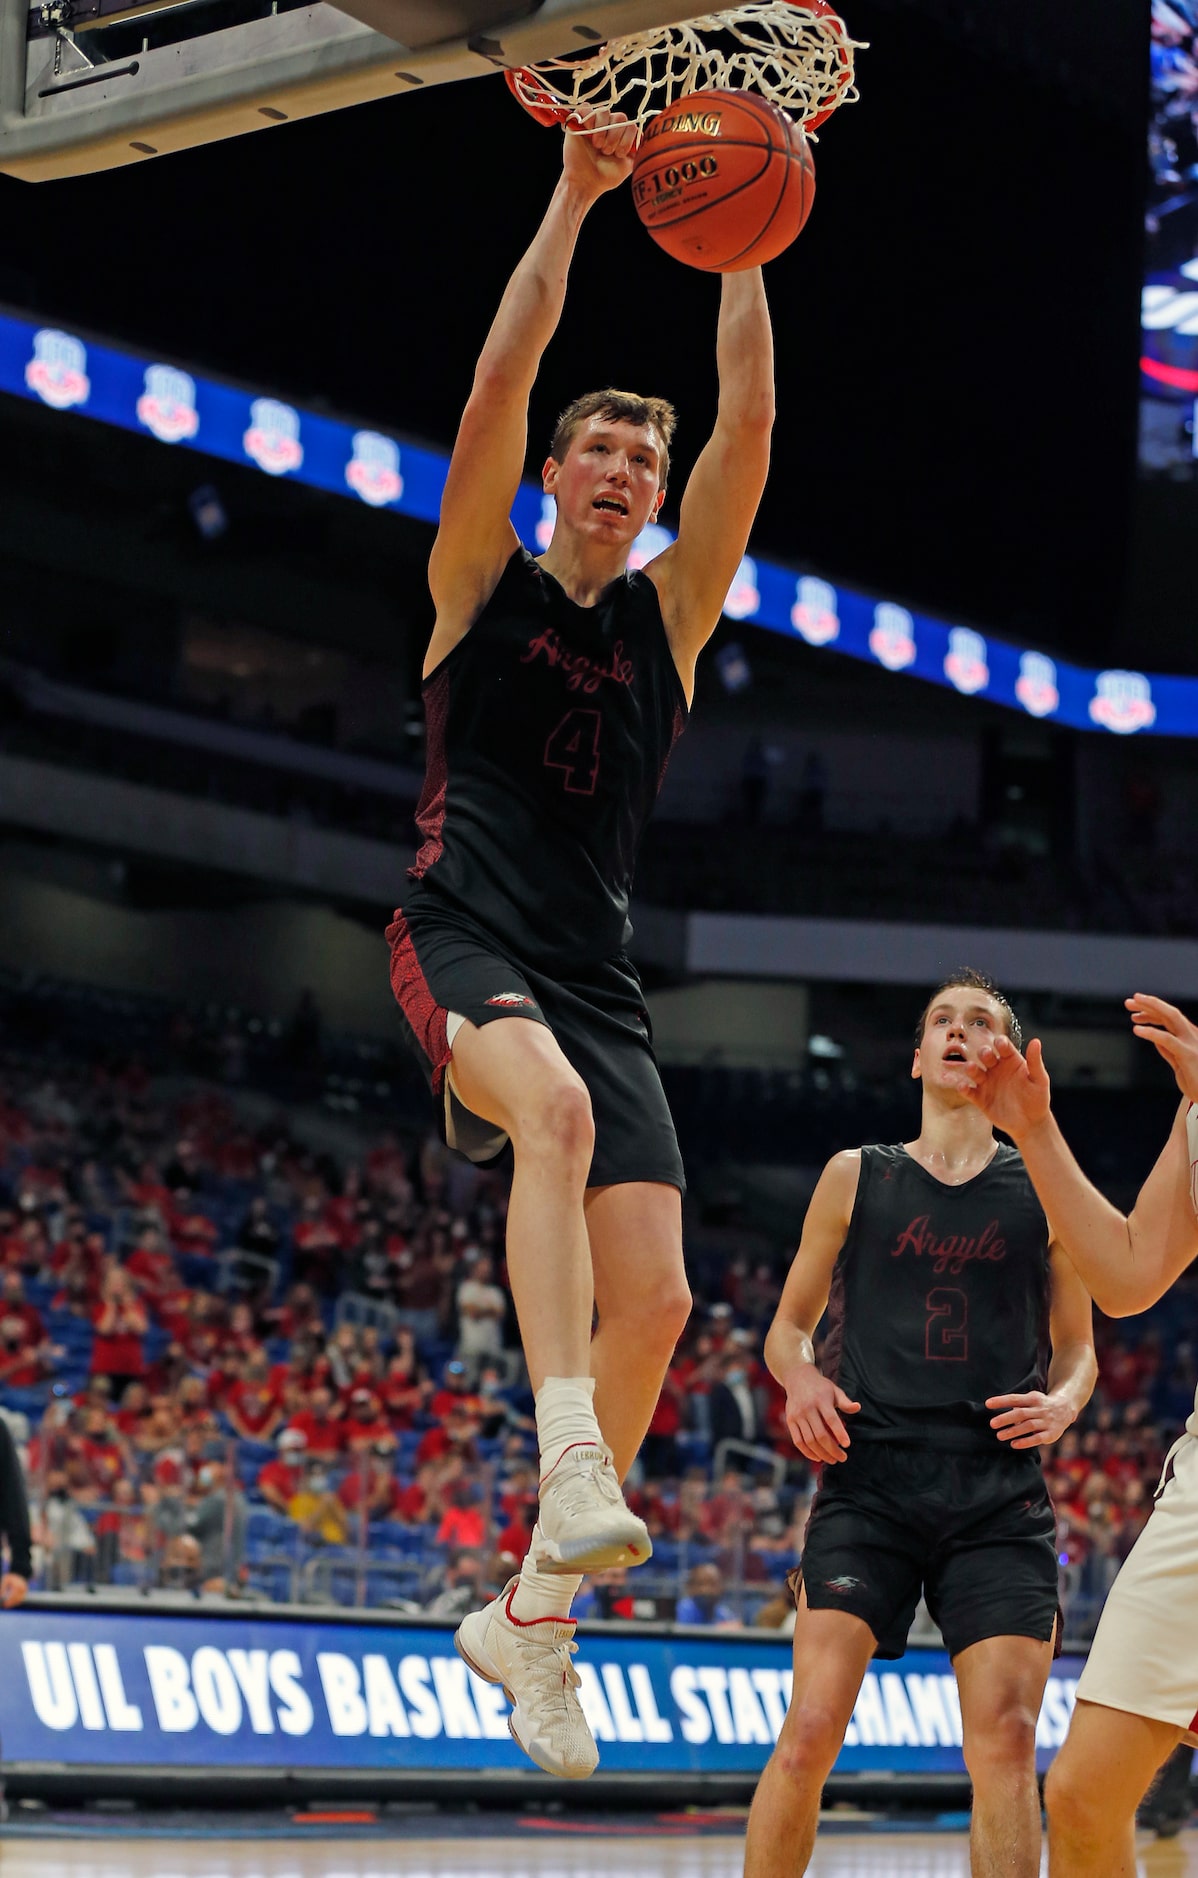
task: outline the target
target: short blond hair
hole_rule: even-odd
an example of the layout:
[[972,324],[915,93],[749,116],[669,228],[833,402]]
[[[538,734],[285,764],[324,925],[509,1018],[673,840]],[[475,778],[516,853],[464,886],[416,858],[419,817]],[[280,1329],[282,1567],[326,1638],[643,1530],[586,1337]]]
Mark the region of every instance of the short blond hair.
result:
[[558,464],[563,461],[576,434],[590,418],[595,417],[653,428],[660,441],[659,488],[665,489],[668,474],[670,447],[677,423],[677,414],[671,403],[664,398],[641,395],[613,388],[605,388],[585,395],[573,401],[559,416],[551,440],[549,454]]

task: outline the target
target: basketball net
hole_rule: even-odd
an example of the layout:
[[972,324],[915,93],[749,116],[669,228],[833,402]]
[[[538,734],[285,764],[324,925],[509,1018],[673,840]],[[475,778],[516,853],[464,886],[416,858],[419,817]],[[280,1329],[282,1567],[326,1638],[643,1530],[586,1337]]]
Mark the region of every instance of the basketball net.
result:
[[850,39],[843,21],[825,0],[790,5],[790,0],[744,0],[741,5],[672,26],[615,39],[588,53],[550,59],[506,74],[508,85],[527,110],[543,124],[568,124],[576,115],[598,108],[620,111],[643,130],[648,120],[689,94],[713,88],[755,91],[786,111],[811,134],[843,103],[856,101],[853,54],[862,44]]

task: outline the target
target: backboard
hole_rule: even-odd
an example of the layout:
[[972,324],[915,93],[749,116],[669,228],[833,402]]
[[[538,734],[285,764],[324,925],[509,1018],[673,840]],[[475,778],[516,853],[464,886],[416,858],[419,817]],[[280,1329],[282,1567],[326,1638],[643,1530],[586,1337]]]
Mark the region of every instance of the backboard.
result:
[[0,0],[0,170],[34,182],[100,170],[366,101],[525,64],[689,16],[688,0],[345,0],[340,7],[313,0],[32,0]]

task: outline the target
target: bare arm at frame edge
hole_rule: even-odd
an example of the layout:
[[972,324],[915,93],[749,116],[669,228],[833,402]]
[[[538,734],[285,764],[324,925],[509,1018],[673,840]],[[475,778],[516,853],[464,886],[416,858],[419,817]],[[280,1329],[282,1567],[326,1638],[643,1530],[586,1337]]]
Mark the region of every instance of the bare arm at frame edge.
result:
[[1168,1041],[1162,1046],[1147,1023],[1136,1022],[1136,1034],[1153,1042],[1174,1068],[1185,1095],[1164,1147],[1127,1217],[1102,1196],[1082,1172],[1060,1130],[1050,1106],[1051,1088],[1038,1039],[1029,1043],[1026,1059],[1003,1037],[984,1049],[976,1072],[962,1077],[961,1086],[996,1125],[1014,1139],[1059,1243],[1100,1308],[1110,1316],[1133,1316],[1158,1300],[1198,1254],[1198,1221],[1191,1198],[1186,1115],[1198,1061],[1198,1031],[1172,1007],[1153,999],[1128,999],[1134,1017],[1147,1011]]

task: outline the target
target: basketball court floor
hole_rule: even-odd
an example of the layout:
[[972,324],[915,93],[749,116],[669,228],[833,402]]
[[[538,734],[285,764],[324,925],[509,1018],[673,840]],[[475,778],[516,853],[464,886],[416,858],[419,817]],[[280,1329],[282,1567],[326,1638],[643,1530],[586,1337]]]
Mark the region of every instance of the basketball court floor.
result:
[[[13,1825],[4,1832],[0,1860],[3,1878],[741,1878],[743,1852],[740,1822],[713,1823],[699,1835],[685,1816],[658,1821],[652,1834],[632,1820],[540,1818],[504,1821],[499,1837],[486,1837],[486,1822],[476,1815],[456,1838],[452,1820],[381,1831],[364,1838],[326,1826],[311,1835],[287,1823],[244,1837],[208,1836],[191,1827],[184,1836],[132,1814],[98,1829],[95,1824]],[[969,1878],[967,1840],[964,1830],[845,1830],[832,1823],[822,1839],[811,1869],[812,1878]],[[1168,1842],[1142,1837],[1138,1867],[1144,1878],[1198,1878],[1198,1831]],[[215,1824],[214,1835],[231,1830]]]

